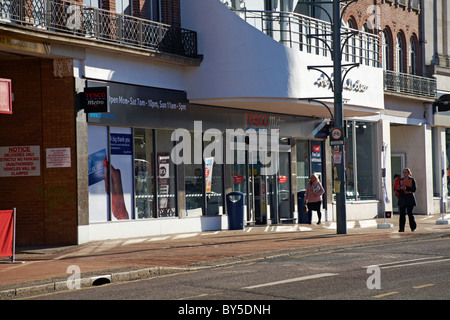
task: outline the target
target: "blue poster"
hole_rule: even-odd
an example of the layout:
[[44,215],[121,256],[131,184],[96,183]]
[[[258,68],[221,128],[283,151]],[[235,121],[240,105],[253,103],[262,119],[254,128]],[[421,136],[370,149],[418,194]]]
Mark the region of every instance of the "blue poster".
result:
[[90,186],[105,179],[104,167],[107,166],[107,156],[106,149],[103,149],[88,155],[88,162],[89,186]]
[[132,134],[112,133],[110,135],[110,142],[111,154],[114,155],[132,155]]

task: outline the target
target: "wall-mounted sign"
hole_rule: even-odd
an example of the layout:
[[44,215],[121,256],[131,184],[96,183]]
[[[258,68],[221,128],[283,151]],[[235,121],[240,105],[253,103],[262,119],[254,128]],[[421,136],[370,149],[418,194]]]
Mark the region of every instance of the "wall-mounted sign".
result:
[[11,80],[9,79],[0,79],[0,114],[12,114],[12,97]]
[[89,87],[85,88],[82,94],[82,106],[86,113],[101,113],[110,111],[110,102],[109,85],[104,87]]
[[46,167],[49,168],[54,168],[71,167],[71,151],[70,147],[66,148],[47,148],[46,151]]
[[10,146],[8,147],[0,147],[0,177],[9,177],[32,176],[40,176],[40,146]]
[[339,145],[344,144],[344,139],[343,128],[332,127],[331,129],[330,127],[330,145]]
[[[359,80],[346,79],[343,83],[343,90],[351,91],[356,92],[364,92],[368,90],[368,86],[361,83],[361,81]],[[322,74],[321,75],[314,83],[316,86],[324,88],[331,89],[331,85],[330,81],[327,77]],[[332,73],[331,78],[334,82],[334,78]]]
[[9,37],[4,35],[0,35],[0,47],[5,47],[11,49],[48,55],[51,53],[51,45],[47,43],[43,42],[38,42],[22,39]]

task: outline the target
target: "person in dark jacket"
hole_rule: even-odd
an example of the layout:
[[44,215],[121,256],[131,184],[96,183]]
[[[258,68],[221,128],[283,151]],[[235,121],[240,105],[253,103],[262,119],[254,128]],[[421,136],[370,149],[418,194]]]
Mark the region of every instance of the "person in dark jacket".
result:
[[415,230],[417,226],[412,212],[414,207],[416,204],[414,193],[416,190],[416,184],[415,180],[412,176],[411,170],[408,168],[403,169],[403,178],[400,179],[397,189],[398,193],[398,203],[400,216],[399,223],[399,232],[404,232],[405,225],[406,221],[406,213],[408,214],[410,229],[411,227],[411,232]]

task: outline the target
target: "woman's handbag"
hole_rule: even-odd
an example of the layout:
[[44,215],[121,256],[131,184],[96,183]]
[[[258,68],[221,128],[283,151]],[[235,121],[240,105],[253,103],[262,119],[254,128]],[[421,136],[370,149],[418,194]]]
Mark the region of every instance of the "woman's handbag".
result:
[[303,205],[302,210],[303,213],[307,213],[308,212],[308,208],[307,205]]

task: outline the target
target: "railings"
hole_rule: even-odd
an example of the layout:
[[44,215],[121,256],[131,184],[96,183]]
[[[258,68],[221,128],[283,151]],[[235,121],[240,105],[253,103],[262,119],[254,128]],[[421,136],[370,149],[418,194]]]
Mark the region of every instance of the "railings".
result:
[[394,72],[393,71],[385,70],[384,73],[384,88],[386,91],[397,92],[399,93],[434,98],[436,97],[436,79],[407,74]]
[[69,34],[79,37],[94,39],[109,42],[190,57],[197,57],[197,33],[192,31],[156,22],[83,5],[75,2],[56,0],[0,0],[0,23],[12,23],[40,30],[44,30],[61,34]]
[[[299,14],[287,12],[261,11],[250,10],[236,10],[235,12],[248,23],[286,46],[318,55],[327,56],[331,56],[328,47],[332,48],[332,41],[331,36],[332,32],[330,23]],[[343,28],[342,32],[343,54],[343,60],[350,62],[376,67],[380,67],[379,54],[379,36],[364,32]],[[354,32],[353,36],[349,37],[347,32]]]

